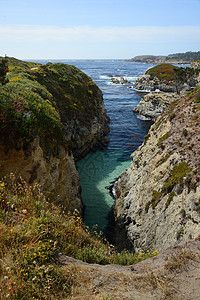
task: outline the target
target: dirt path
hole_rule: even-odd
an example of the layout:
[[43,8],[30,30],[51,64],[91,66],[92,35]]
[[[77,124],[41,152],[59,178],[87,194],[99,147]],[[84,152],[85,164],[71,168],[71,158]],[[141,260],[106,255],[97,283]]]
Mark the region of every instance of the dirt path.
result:
[[72,290],[72,295],[67,299],[88,300],[92,299],[117,300],[159,300],[163,299],[180,300],[200,300],[200,237],[195,240],[190,241],[186,244],[171,248],[155,257],[149,259],[132,266],[108,265],[104,266],[92,264],[88,264],[63,255],[59,255],[59,261],[63,266],[63,270],[72,274],[74,278],[74,284]]

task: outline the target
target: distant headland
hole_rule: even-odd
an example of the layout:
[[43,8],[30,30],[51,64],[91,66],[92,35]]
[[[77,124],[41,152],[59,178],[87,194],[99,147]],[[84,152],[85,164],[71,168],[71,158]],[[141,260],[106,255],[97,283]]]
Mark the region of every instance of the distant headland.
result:
[[145,63],[150,64],[152,64],[169,63],[186,64],[190,64],[190,63],[195,61],[200,60],[200,51],[196,52],[188,51],[189,52],[181,53],[170,54],[166,56],[144,55],[138,56],[136,56],[126,61]]

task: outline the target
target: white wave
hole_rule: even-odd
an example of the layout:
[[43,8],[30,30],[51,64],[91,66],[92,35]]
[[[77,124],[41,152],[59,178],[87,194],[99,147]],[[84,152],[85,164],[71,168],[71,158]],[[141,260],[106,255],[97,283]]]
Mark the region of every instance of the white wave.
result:
[[115,199],[117,198],[116,187],[117,183],[119,180],[120,179],[116,180],[114,184],[112,189],[112,193]]
[[141,120],[151,120],[151,119],[139,114],[136,114],[137,118]]
[[131,104],[125,104],[120,106],[121,108],[128,107],[134,108],[134,104],[133,103]]
[[139,90],[134,88],[135,91],[141,93],[149,93],[153,91],[149,90]]
[[105,85],[117,85],[117,84],[110,81],[105,83],[107,84]]
[[107,75],[100,75],[100,77],[98,78],[103,79],[109,79],[111,78]]
[[133,76],[124,76],[125,79],[129,81],[134,81],[139,77]]

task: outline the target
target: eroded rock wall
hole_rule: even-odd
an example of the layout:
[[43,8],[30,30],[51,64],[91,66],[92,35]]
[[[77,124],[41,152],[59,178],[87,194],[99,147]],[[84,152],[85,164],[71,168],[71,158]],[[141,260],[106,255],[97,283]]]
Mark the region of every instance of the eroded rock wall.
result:
[[28,150],[24,151],[22,149],[18,151],[14,149],[5,152],[4,146],[0,144],[0,171],[1,177],[8,176],[12,172],[17,178],[21,176],[27,183],[31,185],[35,182],[39,183],[41,187],[41,190],[50,201],[60,205],[65,209],[72,211],[76,208],[81,214],[82,210],[82,204],[80,192],[80,180],[79,175],[76,169],[73,156],[67,153],[64,148],[61,149],[58,157],[51,156],[49,162],[45,157],[42,149],[39,144],[39,140],[35,139]]
[[130,167],[120,176],[117,186],[117,197],[115,208],[116,230],[116,242],[119,246],[119,249],[128,248],[134,250],[139,250],[141,249],[159,251],[186,240],[199,236],[200,226],[200,154],[199,150],[200,142],[200,112],[198,104],[194,103],[194,99],[187,97],[174,102],[156,122],[151,128],[143,143],[132,155],[132,162]]

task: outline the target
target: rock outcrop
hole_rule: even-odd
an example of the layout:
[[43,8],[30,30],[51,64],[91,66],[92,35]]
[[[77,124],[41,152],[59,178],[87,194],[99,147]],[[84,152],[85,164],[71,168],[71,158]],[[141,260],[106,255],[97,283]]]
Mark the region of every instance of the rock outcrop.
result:
[[113,76],[111,78],[111,82],[115,84],[122,84],[122,85],[126,84],[130,84],[131,82],[126,79],[122,76],[118,75]]
[[155,91],[170,92],[174,92],[189,91],[195,87],[198,83],[197,77],[199,71],[192,68],[180,68],[171,64],[165,63],[158,65],[147,69],[144,75],[140,76],[135,82],[133,87],[136,91],[141,92],[151,92]]
[[156,77],[152,79],[151,79],[150,75],[146,74],[139,76],[137,80],[135,81],[134,86],[133,86],[136,91],[141,92],[152,92],[156,91],[169,92],[173,92],[173,93],[177,92],[177,89],[175,85],[168,85],[165,83],[160,82],[160,80]]
[[143,143],[131,156],[132,160],[131,166],[120,176],[117,185],[117,198],[115,208],[116,230],[116,244],[119,245],[119,249],[128,248],[134,251],[142,249],[147,250],[162,250],[183,241],[199,236],[200,226],[200,164],[199,160],[200,136],[199,86],[186,97],[172,103],[166,111],[158,118],[156,122],[151,128]]
[[0,127],[1,131],[0,140],[0,178],[7,176],[10,172],[14,173],[17,177],[21,176],[30,184],[37,182],[41,185],[41,189],[48,199],[58,204],[62,205],[64,209],[72,211],[75,209],[82,211],[82,205],[80,189],[79,176],[75,166],[75,161],[82,157],[99,145],[105,145],[108,141],[106,135],[109,130],[108,123],[108,119],[104,105],[102,93],[96,84],[85,74],[75,67],[60,63],[43,65],[21,61],[13,58],[8,58],[9,64],[9,71],[8,75],[9,83],[2,87],[0,93]]
[[150,119],[155,120],[156,120],[157,117],[161,115],[164,110],[174,101],[184,96],[182,94],[172,93],[161,93],[153,92],[143,96],[141,100],[138,105],[134,107],[133,111],[140,115],[142,115]]

